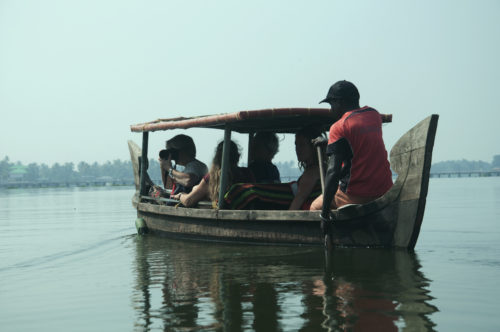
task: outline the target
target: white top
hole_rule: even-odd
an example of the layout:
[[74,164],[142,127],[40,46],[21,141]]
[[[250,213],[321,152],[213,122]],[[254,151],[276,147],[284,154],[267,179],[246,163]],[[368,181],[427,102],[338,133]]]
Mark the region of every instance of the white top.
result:
[[202,162],[196,159],[195,159],[184,166],[182,170],[178,169],[182,167],[178,167],[181,165],[176,165],[175,169],[181,172],[188,174],[192,174],[197,176],[199,181],[205,174],[209,173],[208,172],[208,169],[206,165]]

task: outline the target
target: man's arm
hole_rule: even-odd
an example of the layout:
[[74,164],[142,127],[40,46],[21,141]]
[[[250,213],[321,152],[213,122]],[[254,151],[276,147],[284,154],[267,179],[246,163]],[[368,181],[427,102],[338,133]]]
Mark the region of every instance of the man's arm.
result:
[[168,173],[171,167],[171,159],[165,160],[160,158],[159,160],[160,166],[160,170],[162,178],[162,181],[165,189],[171,189],[173,185],[172,179],[168,176]]
[[306,200],[312,191],[318,179],[318,168],[316,167],[305,172],[300,178],[300,180],[297,184],[297,192],[289,207],[289,210],[300,210],[302,205]]
[[340,158],[334,154],[332,154],[329,159],[328,166],[326,173],[325,180],[325,188],[323,198],[322,215],[326,217],[331,209],[331,204],[338,187],[342,162],[341,158]]
[[172,188],[173,181],[174,182],[188,188],[192,187],[199,183],[200,178],[196,174],[190,173],[186,173],[178,171],[172,168],[171,156],[167,160],[159,159],[162,178],[163,183],[165,188],[168,189]]
[[186,207],[191,207],[197,204],[201,200],[208,198],[209,186],[207,182],[203,178],[199,184],[199,185],[195,186],[192,191],[188,194],[182,193],[175,195],[171,198],[178,199]]
[[197,175],[190,173],[185,173],[172,169],[169,172],[169,176],[177,183],[185,187],[192,187],[198,183],[199,178]]
[[337,190],[339,182],[341,176],[342,164],[352,158],[353,153],[350,145],[346,138],[342,138],[328,145],[326,154],[330,156],[325,179],[325,187],[323,199],[322,216],[327,217],[329,214],[331,208],[331,204]]

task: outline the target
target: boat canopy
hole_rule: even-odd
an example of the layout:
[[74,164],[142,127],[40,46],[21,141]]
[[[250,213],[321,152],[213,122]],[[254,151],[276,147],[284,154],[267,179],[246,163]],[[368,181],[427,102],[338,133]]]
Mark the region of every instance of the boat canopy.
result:
[[[273,109],[251,110],[203,116],[191,117],[180,117],[165,119],[160,119],[153,121],[130,126],[132,132],[150,132],[164,130],[196,128],[194,127],[203,128],[228,129],[241,133],[250,133],[255,132],[258,127],[258,131],[270,131],[282,133],[294,133],[306,126],[318,126],[324,131],[328,130],[331,125],[335,120],[330,110],[325,108],[277,108]],[[389,115],[382,115],[383,122],[391,122],[392,117]]]

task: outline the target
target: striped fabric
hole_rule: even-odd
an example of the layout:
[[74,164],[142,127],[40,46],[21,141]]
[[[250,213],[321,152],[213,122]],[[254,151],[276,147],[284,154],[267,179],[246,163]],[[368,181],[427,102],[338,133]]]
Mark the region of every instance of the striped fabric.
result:
[[[288,183],[270,183],[272,184],[240,183],[234,184],[225,195],[225,200],[229,209],[234,209],[284,210],[288,209],[294,197],[292,186],[296,181]],[[304,210],[308,209],[312,201],[321,194],[321,186],[318,180],[318,182],[306,201],[302,206],[303,211]]]

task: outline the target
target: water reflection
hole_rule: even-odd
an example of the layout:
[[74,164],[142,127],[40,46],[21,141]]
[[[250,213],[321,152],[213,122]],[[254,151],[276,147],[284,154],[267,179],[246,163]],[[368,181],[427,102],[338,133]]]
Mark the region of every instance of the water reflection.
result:
[[135,329],[139,331],[185,329],[229,331],[250,330],[263,331],[294,330],[352,330],[389,331],[409,327],[413,329],[432,331],[435,325],[429,317],[438,309],[429,303],[432,298],[428,292],[429,282],[423,275],[416,255],[405,252],[368,249],[337,249],[327,258],[321,248],[289,247],[268,247],[191,242],[139,235],[136,239],[136,253],[135,262],[136,284],[132,299],[136,317]]
[[327,317],[322,325],[333,330],[337,327],[349,330],[391,331],[408,327],[412,330],[425,331],[433,331],[435,326],[429,316],[438,309],[428,302],[433,299],[430,295],[428,290],[430,281],[426,279],[420,270],[420,265],[416,254],[403,251],[377,250],[370,249],[358,249],[354,250],[337,250],[332,252],[326,260],[325,277],[317,294],[324,294],[324,312]]

